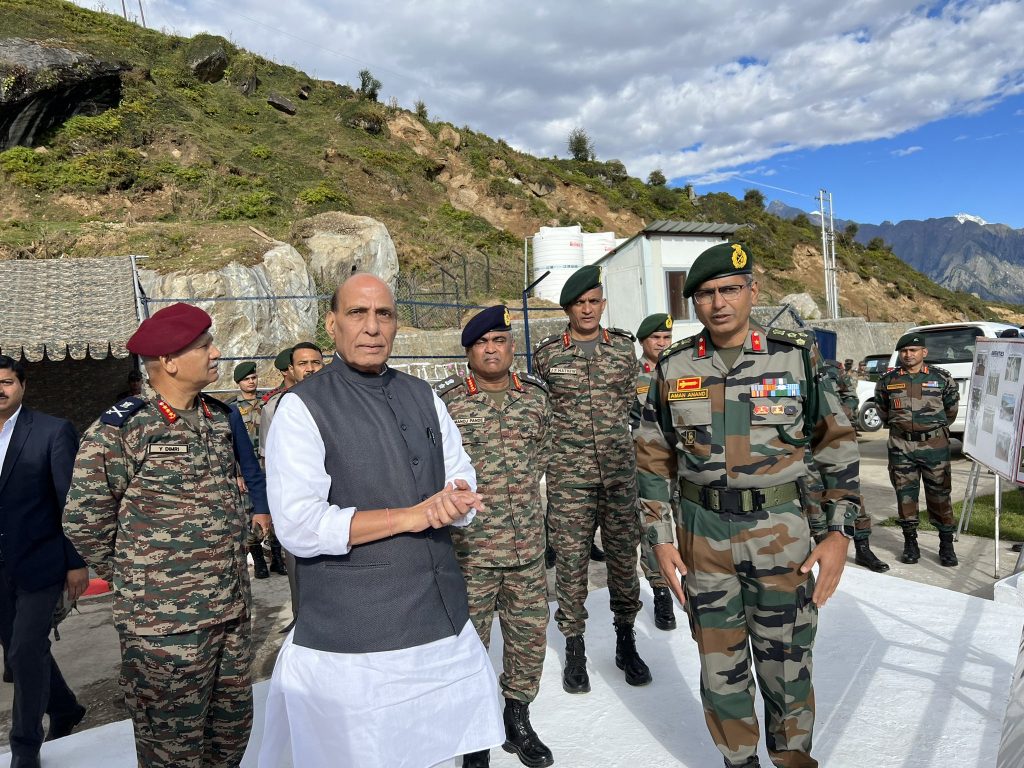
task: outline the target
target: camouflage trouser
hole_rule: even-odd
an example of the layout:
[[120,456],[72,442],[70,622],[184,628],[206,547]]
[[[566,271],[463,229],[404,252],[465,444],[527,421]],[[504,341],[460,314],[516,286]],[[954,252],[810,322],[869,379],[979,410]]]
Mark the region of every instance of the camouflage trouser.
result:
[[146,768],[221,768],[238,766],[246,749],[252,724],[253,704],[251,677],[251,632],[249,619],[236,619],[207,629],[164,636],[120,635],[122,662],[120,680],[127,709],[133,721],[138,762]]
[[637,512],[640,540],[640,566],[645,577],[648,581],[652,589],[668,588],[667,583],[661,575],[658,569],[657,562],[653,549],[647,538],[643,533],[645,524],[645,508],[638,503]]
[[546,628],[549,620],[544,563],[542,556],[530,563],[516,568],[487,568],[461,565],[467,587],[470,617],[484,645],[489,648],[493,615],[497,611],[503,639],[503,672],[498,679],[504,698],[531,703],[538,693],[546,649]]
[[264,542],[271,547],[279,546],[272,527],[261,536],[254,526],[250,526],[246,542],[247,548],[256,546]]
[[817,625],[817,610],[811,600],[814,576],[801,574],[798,569],[811,551],[808,521],[796,500],[764,511],[741,515],[711,512],[683,498],[678,535],[680,553],[688,571],[684,581],[687,614],[701,661],[701,695],[707,724],[714,741],[727,760],[740,765],[756,754],[760,734],[755,713],[755,682],[751,670],[751,645],[753,649],[753,665],[764,700],[766,743],[774,765],[792,768],[818,765],[810,755],[814,717],[814,695],[811,680],[813,643]]
[[951,499],[951,474],[949,439],[942,435],[927,441],[909,441],[890,435],[888,446],[889,477],[896,493],[898,511],[901,524],[917,527],[919,515],[919,493],[922,479],[924,484],[927,513],[930,521],[940,532],[953,532],[955,528]]
[[639,598],[639,581],[636,571],[640,532],[636,509],[636,482],[608,487],[600,486],[576,487],[560,479],[552,479],[549,474],[547,489],[549,541],[556,552],[556,594],[559,606],[554,615],[560,630],[567,637],[583,634],[588,616],[585,606],[588,589],[588,569],[595,528],[600,525],[605,553],[610,604],[615,623],[633,623],[642,605]]

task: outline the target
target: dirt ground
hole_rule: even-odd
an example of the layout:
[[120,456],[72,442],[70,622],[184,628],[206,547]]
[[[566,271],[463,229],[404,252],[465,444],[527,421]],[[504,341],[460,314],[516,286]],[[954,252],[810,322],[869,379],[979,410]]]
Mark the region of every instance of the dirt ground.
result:
[[[81,612],[71,616],[61,626],[61,640],[53,644],[54,654],[67,680],[89,712],[79,728],[90,728],[126,717],[117,683],[119,660],[117,636],[111,622],[109,595],[83,599],[80,603]],[[988,599],[992,598],[994,578],[994,544],[990,540],[965,537],[956,545],[961,565],[956,568],[942,568],[937,561],[937,535],[921,533],[922,560],[916,566],[898,563],[903,541],[899,529],[876,526],[871,539],[874,552],[891,566],[890,576],[929,584]],[[279,632],[291,619],[287,578],[273,574],[268,580],[253,580],[253,632],[255,647],[254,679],[259,681],[270,677],[278,649],[284,636]],[[860,441],[862,490],[869,510],[876,523],[894,514],[895,502],[886,469],[885,433],[863,434]],[[6,751],[13,691],[13,685],[3,683],[0,687],[0,748]],[[957,455],[953,465],[954,500],[962,499],[970,462]],[[999,572],[1001,577],[1011,574],[1017,558],[1008,542],[999,544],[1000,555]],[[590,585],[595,589],[606,586],[606,573],[603,564],[591,564]],[[979,484],[978,493],[992,493],[995,477],[985,473]],[[549,571],[549,600],[554,600],[553,571]],[[853,568],[853,549],[851,545],[849,567]]]

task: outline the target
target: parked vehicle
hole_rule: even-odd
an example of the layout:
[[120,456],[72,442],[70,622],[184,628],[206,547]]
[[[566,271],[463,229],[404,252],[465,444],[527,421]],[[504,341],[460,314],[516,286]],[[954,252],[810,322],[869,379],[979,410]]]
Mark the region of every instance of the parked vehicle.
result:
[[[1003,331],[1019,328],[1010,324],[980,321],[919,326],[907,330],[922,335],[925,339],[928,352],[926,364],[940,366],[950,373],[958,385],[961,403],[957,417],[950,427],[951,435],[962,440],[966,422],[967,390],[972,371],[975,346],[977,337],[997,338]],[[858,410],[857,427],[863,431],[874,431],[883,426],[874,405],[875,381],[860,381],[856,387],[860,405]],[[899,363],[895,349],[889,356],[886,368],[896,367]]]
[[888,369],[891,353],[886,353],[869,355],[864,358],[865,370],[865,380],[877,381],[878,377]]

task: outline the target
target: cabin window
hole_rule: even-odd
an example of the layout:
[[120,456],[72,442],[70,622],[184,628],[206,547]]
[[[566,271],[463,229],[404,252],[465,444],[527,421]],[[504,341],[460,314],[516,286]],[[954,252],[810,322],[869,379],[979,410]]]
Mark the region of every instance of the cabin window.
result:
[[683,292],[687,275],[686,270],[672,270],[666,272],[668,302],[670,314],[674,321],[691,319],[691,308],[690,303],[684,296]]

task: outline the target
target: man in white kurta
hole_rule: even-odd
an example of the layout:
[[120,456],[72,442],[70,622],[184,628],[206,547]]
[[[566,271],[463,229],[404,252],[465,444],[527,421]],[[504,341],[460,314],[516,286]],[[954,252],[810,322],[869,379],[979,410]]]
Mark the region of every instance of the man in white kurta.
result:
[[266,446],[268,496],[279,540],[298,558],[301,609],[297,625],[282,646],[272,678],[259,766],[274,768],[290,763],[303,768],[424,768],[503,743],[504,733],[495,674],[465,609],[465,587],[452,552],[448,525],[470,525],[481,500],[475,492],[475,472],[445,407],[426,384],[385,366],[397,328],[394,300],[386,284],[369,275],[355,275],[337,289],[326,325],[338,351],[332,364],[294,388],[281,400]]

